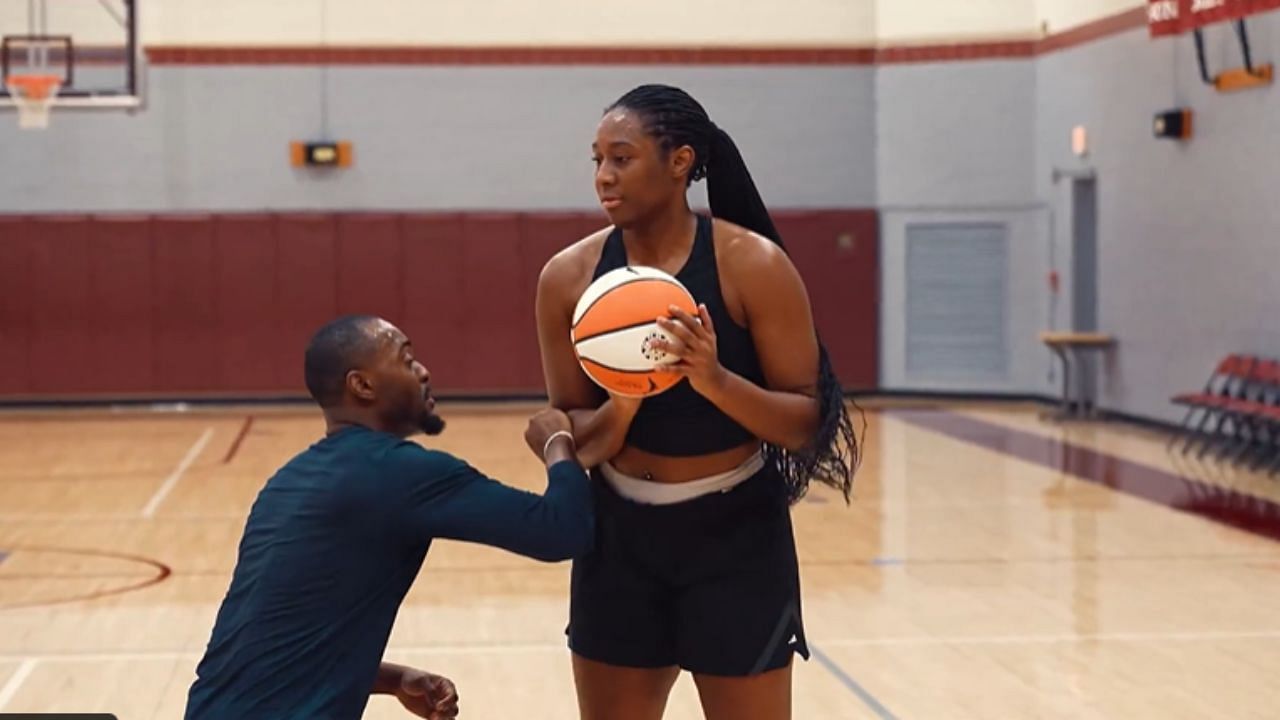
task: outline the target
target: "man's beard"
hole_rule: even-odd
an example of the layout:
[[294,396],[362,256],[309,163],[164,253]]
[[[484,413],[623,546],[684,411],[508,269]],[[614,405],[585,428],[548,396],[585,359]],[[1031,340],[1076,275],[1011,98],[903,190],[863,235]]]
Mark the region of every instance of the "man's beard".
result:
[[428,412],[422,417],[419,427],[426,435],[431,436],[441,435],[446,426],[445,420],[433,412]]

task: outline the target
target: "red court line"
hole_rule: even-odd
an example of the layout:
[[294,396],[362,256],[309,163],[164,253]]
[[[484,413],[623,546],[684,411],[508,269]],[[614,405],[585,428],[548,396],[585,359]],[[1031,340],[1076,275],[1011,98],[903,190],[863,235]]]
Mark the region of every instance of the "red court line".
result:
[[244,439],[250,431],[254,421],[254,416],[250,415],[245,418],[237,435],[229,448],[222,461],[223,465],[229,463],[234,457],[238,451]]
[[861,65],[874,63],[876,50],[869,47],[754,48],[750,47],[680,48],[527,47],[349,46],[226,46],[216,47],[151,46],[146,49],[151,63],[157,65],[326,65],[330,64],[351,65],[565,65],[569,66],[600,65]]
[[0,574],[0,582],[8,582],[18,580],[24,581],[41,580],[73,580],[96,579],[149,579],[149,576],[145,576],[138,573],[98,573],[68,573],[64,574],[54,573],[10,573]]
[[160,583],[172,575],[171,567],[156,559],[144,556],[106,551],[45,546],[12,546],[8,550],[9,555],[19,552],[36,552],[109,558],[134,562],[150,566],[155,569],[155,574],[138,582],[128,585],[77,595],[33,602],[0,604],[0,611],[27,608],[47,607],[97,599],[141,590]]
[[1280,505],[1270,500],[1214,485],[1080,446],[986,422],[946,411],[911,409],[891,409],[884,411],[890,416],[962,441],[1030,462],[1056,471],[1219,524],[1280,542]]

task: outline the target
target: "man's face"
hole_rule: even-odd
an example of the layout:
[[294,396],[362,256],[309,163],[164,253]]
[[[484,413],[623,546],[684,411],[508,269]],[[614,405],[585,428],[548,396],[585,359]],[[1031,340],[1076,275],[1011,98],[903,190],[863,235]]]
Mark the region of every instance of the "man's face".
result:
[[430,373],[415,357],[412,345],[403,332],[386,321],[378,321],[378,325],[373,331],[377,350],[367,370],[375,392],[374,402],[382,419],[388,427],[405,436],[421,431],[429,435],[439,435],[443,430],[446,422],[434,412],[436,402],[431,394]]

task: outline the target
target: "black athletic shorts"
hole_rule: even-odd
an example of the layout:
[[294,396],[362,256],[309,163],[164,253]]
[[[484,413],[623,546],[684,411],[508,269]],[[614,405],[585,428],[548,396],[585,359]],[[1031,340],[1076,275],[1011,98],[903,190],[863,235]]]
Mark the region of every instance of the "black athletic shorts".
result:
[[598,471],[593,473],[597,515],[595,547],[588,555],[574,562],[572,570],[570,620],[567,630],[571,651],[586,658],[617,666],[652,668],[676,665],[690,672],[724,676],[746,676],[787,666],[793,653],[809,658],[802,620],[798,567],[789,508],[783,482],[771,465],[730,489],[670,505],[642,505],[620,496]]

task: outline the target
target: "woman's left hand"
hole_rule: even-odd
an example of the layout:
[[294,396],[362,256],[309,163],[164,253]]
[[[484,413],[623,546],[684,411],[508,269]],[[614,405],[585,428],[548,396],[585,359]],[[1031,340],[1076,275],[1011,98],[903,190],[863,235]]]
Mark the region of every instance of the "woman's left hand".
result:
[[655,341],[652,347],[662,350],[679,358],[678,362],[660,367],[660,371],[676,373],[687,378],[694,390],[705,396],[711,394],[725,382],[727,372],[718,359],[717,344],[714,326],[706,306],[699,304],[697,318],[674,305],[669,308],[671,318],[657,318],[658,325],[673,338],[673,342]]

